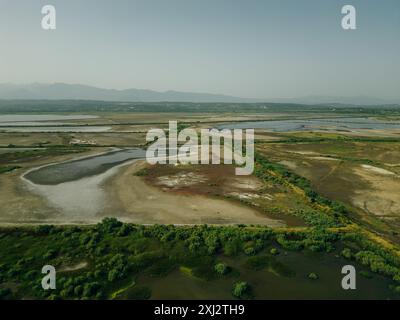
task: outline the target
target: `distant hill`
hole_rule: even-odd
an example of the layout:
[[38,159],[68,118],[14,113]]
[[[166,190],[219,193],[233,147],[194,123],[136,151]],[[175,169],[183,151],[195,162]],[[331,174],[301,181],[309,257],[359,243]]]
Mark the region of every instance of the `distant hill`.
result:
[[116,90],[99,88],[85,85],[75,84],[56,83],[54,84],[30,84],[26,85],[0,84],[0,99],[9,99],[48,100],[86,100],[132,102],[227,102],[243,103],[250,102],[255,102],[260,101],[255,99],[249,99],[219,94],[199,93],[189,92],[169,91],[161,92],[150,90],[136,89]]
[[400,103],[400,99],[382,99],[374,97],[364,96],[349,96],[345,97],[323,96],[307,96],[303,97],[293,98],[271,99],[271,101],[279,103],[295,103],[306,104],[333,105],[337,104],[352,105],[383,105],[398,104]]
[[220,94],[171,91],[160,92],[152,90],[136,89],[117,90],[100,88],[86,85],[77,84],[56,83],[52,84],[28,84],[24,85],[6,84],[0,84],[0,99],[16,100],[20,99],[25,100],[81,100],[104,101],[131,102],[172,102],[219,103],[254,103],[261,102],[303,104],[313,104],[334,106],[335,105],[383,105],[400,104],[400,99],[396,100],[383,99],[372,97],[362,96],[344,97],[322,96],[308,96],[295,98],[255,99],[231,96]]

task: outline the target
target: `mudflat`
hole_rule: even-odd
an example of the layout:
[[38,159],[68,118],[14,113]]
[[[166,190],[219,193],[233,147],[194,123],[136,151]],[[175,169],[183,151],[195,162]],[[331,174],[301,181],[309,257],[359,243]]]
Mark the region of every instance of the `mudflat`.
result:
[[256,210],[246,206],[226,200],[212,198],[207,196],[174,194],[156,187],[152,186],[145,182],[143,178],[134,174],[145,166],[145,161],[138,161],[134,163],[120,168],[120,172],[116,175],[108,179],[104,184],[107,193],[111,195],[113,203],[112,207],[122,214],[124,219],[135,223],[150,224],[161,223],[174,224],[260,224],[274,227],[285,226],[282,221],[271,219],[263,215]]

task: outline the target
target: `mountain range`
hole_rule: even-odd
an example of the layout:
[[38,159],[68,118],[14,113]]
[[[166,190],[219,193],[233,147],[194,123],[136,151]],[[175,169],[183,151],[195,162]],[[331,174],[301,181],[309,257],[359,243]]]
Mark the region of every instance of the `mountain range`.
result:
[[220,94],[202,93],[191,92],[169,91],[160,92],[152,90],[140,89],[135,88],[122,90],[100,88],[92,86],[77,84],[56,83],[50,84],[37,84],[39,83],[21,85],[5,83],[0,85],[0,99],[15,100],[88,100],[109,101],[132,102],[197,102],[201,103],[209,102],[226,103],[224,102],[239,103],[272,102],[283,103],[320,104],[339,104],[362,105],[381,105],[396,104],[400,103],[400,99],[394,100],[363,96],[342,97],[322,96],[308,96],[296,98],[254,99],[252,98],[244,98]]

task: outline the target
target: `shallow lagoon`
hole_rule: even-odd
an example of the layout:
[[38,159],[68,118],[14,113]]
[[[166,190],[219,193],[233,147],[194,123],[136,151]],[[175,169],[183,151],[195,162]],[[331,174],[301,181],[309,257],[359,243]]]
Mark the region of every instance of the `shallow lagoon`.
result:
[[100,219],[98,214],[107,208],[108,202],[108,194],[102,189],[102,184],[105,180],[118,172],[119,167],[144,157],[145,151],[141,149],[127,149],[114,151],[102,154],[44,166],[32,170],[23,175],[23,179],[27,182],[27,187],[33,192],[43,197],[51,207],[59,210],[60,215],[57,220],[78,223],[97,223]]
[[134,159],[141,159],[145,157],[145,150],[136,148],[134,149],[119,150],[100,155],[88,157],[71,161],[45,166],[28,172],[24,177],[35,184],[44,185],[55,185],[80,179],[91,176],[97,175],[105,172],[111,168],[126,161]]
[[108,126],[86,126],[84,125],[80,126],[79,123],[61,122],[62,121],[67,121],[91,119],[99,118],[98,116],[88,115],[0,115],[0,130],[7,132],[101,132],[110,130],[112,128]]
[[[5,124],[9,125],[13,124],[17,125],[17,123],[35,123],[40,126],[40,122],[46,121],[75,120],[93,119],[98,118],[98,116],[88,115],[44,115],[46,114],[40,115],[24,115],[0,115],[0,126]],[[45,125],[49,123],[44,122]]]
[[103,132],[108,131],[112,128],[108,126],[70,126],[44,127],[40,126],[28,127],[17,127],[19,126],[11,127],[1,127],[0,125],[0,131],[11,132]]
[[332,119],[321,119],[299,120],[285,120],[257,121],[233,123],[228,123],[217,126],[218,129],[263,129],[278,132],[305,131],[326,130],[327,128],[337,130],[344,130],[365,129],[376,130],[389,129],[391,130],[396,129],[400,130],[400,122],[387,122],[371,118],[338,118]]

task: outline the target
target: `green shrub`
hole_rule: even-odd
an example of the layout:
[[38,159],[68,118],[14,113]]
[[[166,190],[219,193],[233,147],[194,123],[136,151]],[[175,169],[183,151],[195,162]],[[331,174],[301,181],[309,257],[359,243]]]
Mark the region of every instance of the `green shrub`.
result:
[[228,266],[223,263],[217,263],[214,268],[214,269],[217,274],[224,275],[228,273],[230,269]]
[[11,295],[11,290],[8,288],[0,288],[0,300],[4,299]]
[[317,280],[319,277],[317,274],[312,272],[312,274],[311,272],[308,276],[309,279],[313,280]]
[[343,257],[345,257],[347,259],[351,259],[353,256],[351,249],[347,248],[343,249],[341,253]]
[[244,281],[235,283],[232,292],[233,296],[240,299],[247,299],[251,297],[251,286],[246,282],[242,282]]
[[279,254],[279,250],[275,248],[271,248],[270,253],[270,254],[274,255],[278,255]]

